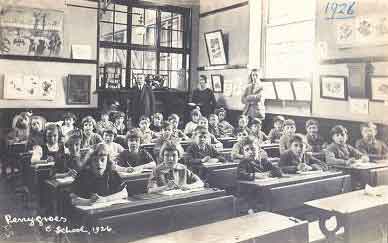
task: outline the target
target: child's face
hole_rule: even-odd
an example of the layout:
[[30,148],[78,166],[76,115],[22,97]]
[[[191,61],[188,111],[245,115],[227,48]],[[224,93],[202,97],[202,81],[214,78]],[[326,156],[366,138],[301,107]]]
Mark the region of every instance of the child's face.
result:
[[363,128],[361,133],[363,138],[367,140],[372,140],[375,136],[375,129],[367,127],[365,127]]
[[130,138],[127,143],[128,143],[128,148],[129,152],[136,153],[139,151],[140,145],[140,138]]
[[296,127],[293,125],[286,125],[285,127],[284,125],[284,130],[285,134],[290,135],[294,134],[296,130]]
[[249,124],[248,123],[247,119],[243,118],[240,118],[238,122],[240,128],[241,127],[245,127]]
[[153,122],[154,126],[158,126],[157,127],[161,126],[161,124],[162,120],[163,120],[161,116],[156,116],[153,118]]
[[97,175],[98,175],[102,176],[104,173],[106,169],[108,160],[108,151],[104,150],[97,153],[96,160],[91,163],[93,172]]
[[175,150],[173,151],[164,151],[163,154],[163,162],[165,163],[171,168],[175,166],[176,163],[177,165],[179,158],[179,152]]
[[52,145],[57,144],[58,142],[58,131],[56,130],[49,130],[48,132],[47,130],[46,138],[47,144]]
[[93,123],[91,122],[84,122],[83,127],[84,132],[92,132],[94,128]]
[[306,149],[306,145],[302,142],[299,141],[295,141],[291,143],[290,148],[293,153],[298,156],[300,156],[304,153]]
[[218,122],[218,117],[216,116],[211,116],[209,119],[209,124],[213,126],[216,126],[217,125],[219,121]]
[[218,116],[219,120],[219,121],[223,121],[225,119],[226,115],[226,113],[224,112],[219,112]]
[[171,118],[169,121],[174,128],[178,128],[179,120],[175,119],[176,118]]
[[27,129],[29,124],[30,120],[28,116],[21,116],[18,121],[16,125],[17,125],[18,128],[23,129]]
[[173,132],[173,128],[172,125],[169,126],[162,129],[162,133],[167,136],[171,136]]
[[243,156],[248,159],[254,159],[258,158],[259,154],[258,152],[258,148],[252,144],[248,144],[243,146]]
[[71,144],[70,144],[68,148],[71,155],[76,156],[80,156],[81,152],[80,154],[81,148],[81,140],[77,140],[75,141]]
[[105,122],[107,122],[109,119],[109,115],[107,114],[102,114],[101,116],[101,120]]
[[192,114],[192,121],[195,123],[197,123],[200,117],[201,116],[197,113],[193,113],[195,114]]
[[65,126],[72,126],[74,123],[74,119],[72,118],[65,118],[64,121]]
[[105,143],[108,144],[112,143],[114,140],[114,134],[106,132],[103,133],[103,138]]
[[252,124],[251,127],[251,131],[253,132],[257,132],[261,130],[261,125],[259,124]]
[[206,120],[200,120],[198,123],[199,126],[202,126],[208,128],[208,121]]
[[34,120],[32,120],[31,123],[31,129],[35,131],[40,131],[44,128],[43,127],[40,121],[36,119]]
[[342,133],[335,133],[337,134],[333,134],[332,138],[334,142],[334,143],[342,145],[346,143],[347,137],[347,135]]
[[283,122],[279,121],[275,121],[274,124],[274,128],[277,130],[281,130],[283,126]]
[[150,125],[149,121],[147,120],[141,120],[139,123],[139,127],[143,130],[148,129]]
[[311,136],[316,137],[318,135],[319,129],[317,125],[311,125],[305,130],[307,130],[307,134]]
[[199,133],[201,134],[197,134],[196,137],[196,143],[200,145],[203,145],[208,143],[208,139],[209,137],[207,133]]
[[124,117],[120,117],[116,119],[116,123],[119,124],[125,123],[124,122]]
[[240,141],[244,138],[248,136],[248,133],[245,131],[241,131],[243,132],[239,132],[237,135],[237,140]]

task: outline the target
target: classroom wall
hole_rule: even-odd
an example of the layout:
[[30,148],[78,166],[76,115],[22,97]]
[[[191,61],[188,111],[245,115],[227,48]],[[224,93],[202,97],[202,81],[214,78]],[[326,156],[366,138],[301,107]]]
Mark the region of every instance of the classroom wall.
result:
[[[240,101],[241,97],[238,92],[242,92],[242,87],[247,84],[248,76],[248,71],[246,66],[249,61],[249,5],[247,4],[243,6],[201,17],[200,19],[199,32],[199,67],[208,67],[209,63],[204,36],[204,33],[221,29],[225,37],[225,45],[227,49],[227,57],[229,65],[242,65],[246,67],[236,69],[208,70],[199,72],[200,75],[207,75],[209,87],[211,87],[211,74],[219,74],[223,75],[224,80],[232,80],[235,87],[235,95],[231,97],[226,97],[222,94],[216,94],[216,98],[220,104],[224,104],[229,109],[241,110],[243,107]],[[246,1],[229,0],[227,1],[211,1],[201,0],[201,14],[236,4]],[[198,82],[193,82],[193,88],[197,86]]]
[[[87,64],[56,62],[46,62],[14,60],[0,59],[0,108],[76,108],[97,107],[97,96],[94,92],[96,86],[95,82],[96,78],[96,64]],[[66,58],[70,58],[71,44],[81,44],[91,46],[92,54],[91,60],[96,60],[97,37],[97,17],[96,10],[91,9],[67,6],[64,1],[41,1],[23,0],[17,2],[17,6],[22,6],[46,9],[60,10],[64,12],[64,35],[63,52],[61,57]],[[15,74],[34,75],[51,77],[57,79],[56,95],[55,100],[50,101],[32,100],[34,101],[16,100],[7,100],[3,98],[3,87],[4,79],[11,74]],[[68,74],[76,74],[91,75],[91,102],[87,105],[67,105],[65,93],[66,91],[66,78]],[[80,0],[67,2],[75,2],[83,4],[85,1]],[[90,1],[85,4],[91,5]],[[92,5],[96,5],[94,2]]]

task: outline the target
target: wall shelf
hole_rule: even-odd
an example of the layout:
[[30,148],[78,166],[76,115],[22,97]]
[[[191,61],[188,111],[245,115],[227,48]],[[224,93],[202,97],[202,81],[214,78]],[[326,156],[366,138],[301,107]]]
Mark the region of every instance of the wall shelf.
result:
[[97,60],[80,59],[76,59],[59,57],[36,56],[17,55],[0,54],[0,59],[14,60],[27,61],[49,62],[53,62],[70,63],[89,64],[97,64]]
[[322,65],[329,64],[340,64],[357,63],[376,62],[388,62],[388,57],[386,56],[370,56],[366,57],[350,58],[340,58],[324,59],[320,61],[321,66]]
[[245,69],[247,68],[247,64],[237,64],[233,65],[226,65],[208,66],[202,66],[197,68],[198,71],[205,71],[220,70],[237,69]]

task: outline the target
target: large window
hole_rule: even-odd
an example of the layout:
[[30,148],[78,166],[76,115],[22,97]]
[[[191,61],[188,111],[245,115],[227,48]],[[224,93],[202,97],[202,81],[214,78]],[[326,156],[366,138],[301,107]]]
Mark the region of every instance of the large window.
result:
[[191,45],[190,40],[190,10],[185,8],[166,6],[159,6],[136,3],[137,4],[129,3],[126,5],[125,1],[115,0],[101,16],[99,20],[99,58],[98,62],[99,70],[99,84],[101,88],[104,66],[107,63],[118,62],[122,64],[122,85],[125,89],[131,87],[133,78],[138,74],[156,74],[160,76],[165,80],[164,86],[182,90],[187,90],[189,81],[190,65],[190,49]]

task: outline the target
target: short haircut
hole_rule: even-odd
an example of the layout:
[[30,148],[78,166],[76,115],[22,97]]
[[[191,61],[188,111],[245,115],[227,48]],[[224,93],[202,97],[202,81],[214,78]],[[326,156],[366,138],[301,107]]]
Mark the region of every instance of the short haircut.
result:
[[162,119],[163,119],[163,114],[158,112],[156,113],[154,113],[151,117],[151,119],[156,119],[154,118],[158,117]]
[[140,140],[141,138],[141,132],[138,130],[140,129],[134,128],[130,130],[129,130],[126,135],[126,141],[132,140],[137,139],[135,140]]
[[333,127],[330,131],[330,138],[334,137],[333,136],[333,135],[338,134],[347,135],[348,131],[347,130],[344,126],[340,125],[337,125]]
[[245,137],[241,140],[240,145],[241,143],[241,148],[245,147],[243,146],[251,145],[256,146],[254,147],[259,148],[259,142],[255,137],[251,136],[246,136],[248,137]]
[[203,126],[197,126],[194,130],[195,137],[196,136],[202,134],[208,134],[209,132],[207,128]]
[[56,131],[58,134],[58,138],[62,137],[61,129],[60,128],[58,124],[54,123],[51,123],[47,124],[44,130],[44,141],[46,144],[47,140],[46,140],[48,132],[52,132]]
[[299,142],[305,144],[307,144],[307,141],[304,135],[298,133],[293,135],[292,135],[289,141],[289,144],[292,144],[294,142]]
[[218,118],[218,116],[216,114],[212,113],[208,115],[209,120],[211,117]]
[[115,120],[121,118],[125,118],[125,113],[124,113],[120,111],[116,112],[113,114],[113,119]]
[[221,112],[226,113],[226,110],[222,107],[221,107],[215,110],[215,112],[216,115],[219,115],[219,113],[223,113]]
[[202,115],[199,108],[196,108],[192,110],[190,114],[192,115],[190,116],[197,115],[201,116]]
[[206,80],[205,81],[207,84],[207,76],[205,75],[200,75],[199,78],[200,79]]
[[180,143],[172,141],[166,141],[161,147],[159,154],[160,158],[162,158],[164,153],[164,152],[168,151],[173,152],[173,151],[177,151],[179,155],[179,157],[182,157],[184,153],[184,151]]
[[180,119],[178,115],[174,113],[172,114],[168,117],[168,120],[173,120],[171,119],[178,120]]
[[78,141],[82,141],[82,136],[83,138],[82,131],[78,129],[74,129],[68,133],[68,138],[65,144],[66,148],[67,147],[73,144]]
[[295,121],[291,119],[288,119],[284,121],[284,126],[296,126]]
[[83,118],[81,122],[82,126],[83,125],[85,124],[83,123],[90,122],[94,125],[92,126],[95,127],[96,123],[95,119],[91,116],[87,116]]
[[258,118],[254,118],[251,123],[251,125],[260,125],[261,126],[262,125],[262,121]]
[[171,126],[172,128],[172,124],[168,121],[163,121],[161,124],[161,129],[164,130]]
[[150,120],[148,116],[143,115],[139,118],[139,122],[145,120],[149,122],[150,122]]
[[313,125],[317,125],[315,126],[319,127],[319,124],[317,120],[313,119],[310,119],[306,121],[305,126],[306,129],[311,126]]
[[68,112],[67,112],[63,114],[63,120],[70,118],[74,120],[75,123],[77,121],[77,119],[74,113]]
[[110,126],[108,127],[107,128],[103,130],[103,134],[105,133],[109,134],[113,134],[115,137],[117,134],[117,129],[113,127]]
[[284,123],[285,119],[283,116],[279,115],[277,117],[276,115],[273,119],[273,122],[275,122],[279,121]]
[[249,121],[249,117],[245,115],[241,115],[240,114],[239,119],[243,119],[247,121]]

